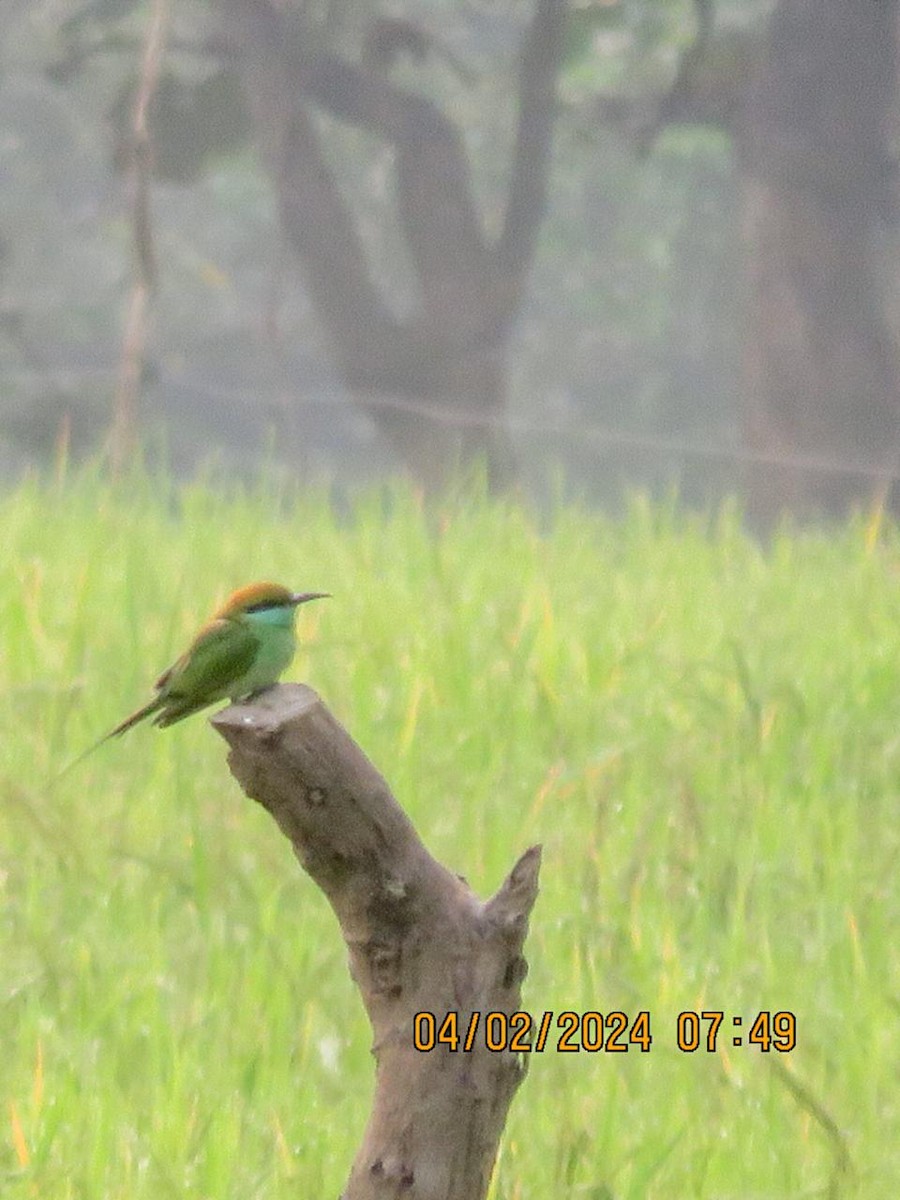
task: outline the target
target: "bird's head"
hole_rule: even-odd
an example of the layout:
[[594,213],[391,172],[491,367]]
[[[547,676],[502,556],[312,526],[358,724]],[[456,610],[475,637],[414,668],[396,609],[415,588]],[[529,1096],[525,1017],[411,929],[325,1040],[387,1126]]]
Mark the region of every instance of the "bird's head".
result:
[[213,619],[233,619],[252,614],[286,614],[293,611],[297,606],[315,599],[329,597],[330,593],[296,593],[285,587],[268,581],[263,581],[250,584],[233,592],[215,614]]

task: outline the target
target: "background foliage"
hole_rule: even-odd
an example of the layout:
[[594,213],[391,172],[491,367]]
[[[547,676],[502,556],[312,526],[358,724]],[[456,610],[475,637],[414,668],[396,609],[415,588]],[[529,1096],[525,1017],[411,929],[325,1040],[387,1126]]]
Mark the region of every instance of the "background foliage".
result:
[[[563,458],[574,478],[595,491],[615,491],[621,476],[656,483],[681,474],[683,459],[636,451],[616,454],[567,431],[551,438],[531,425],[610,426],[635,433],[720,443],[735,442],[737,218],[730,147],[722,133],[700,129],[667,131],[644,160],[592,115],[591,96],[607,89],[628,95],[665,89],[695,28],[692,3],[622,1],[576,9],[570,25],[551,202],[530,290],[511,350],[513,432],[532,479]],[[132,85],[148,9],[144,3],[88,3],[42,0],[5,9],[2,45],[0,197],[4,214],[0,367],[5,382],[0,445],[7,470],[45,456],[68,412],[76,448],[96,446],[108,421],[131,263],[126,185],[120,173],[122,103]],[[286,269],[270,192],[249,141],[221,147],[209,122],[193,141],[185,136],[152,196],[161,280],[142,418],[150,435],[164,425],[173,467],[186,472],[218,447],[234,470],[267,448],[274,428],[280,455],[292,473],[358,478],[384,466],[388,457],[365,418],[348,407],[293,269]],[[399,67],[399,81],[433,96],[463,124],[487,223],[502,193],[509,161],[515,57],[529,7],[513,4],[409,6],[407,13],[437,35],[470,71],[464,79],[448,67]],[[385,220],[391,185],[389,152],[364,136],[326,120],[334,167],[357,215],[382,284],[402,305],[410,287],[396,230]],[[193,130],[185,92],[214,82],[213,65],[188,49],[206,30],[204,5],[184,0],[175,5],[164,83],[176,125]],[[353,2],[322,7],[322,34],[349,53],[357,47],[373,7]],[[717,5],[717,21],[726,27],[756,28],[770,5],[732,0]],[[700,495],[730,477],[730,469],[692,462],[683,482],[688,495]],[[100,39],[113,42],[102,54],[84,51]]]

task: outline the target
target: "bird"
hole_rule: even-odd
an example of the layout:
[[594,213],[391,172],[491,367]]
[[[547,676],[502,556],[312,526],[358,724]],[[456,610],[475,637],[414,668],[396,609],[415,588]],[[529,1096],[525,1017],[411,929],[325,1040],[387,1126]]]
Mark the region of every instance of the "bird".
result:
[[110,739],[119,737],[149,716],[156,727],[167,727],[221,700],[228,699],[234,701],[251,697],[273,685],[290,664],[296,650],[295,619],[297,607],[310,601],[330,597],[330,593],[312,592],[297,593],[277,583],[262,581],[249,584],[233,592],[200,630],[186,651],[156,680],[154,698],[129,715],[86,751],[85,755]]

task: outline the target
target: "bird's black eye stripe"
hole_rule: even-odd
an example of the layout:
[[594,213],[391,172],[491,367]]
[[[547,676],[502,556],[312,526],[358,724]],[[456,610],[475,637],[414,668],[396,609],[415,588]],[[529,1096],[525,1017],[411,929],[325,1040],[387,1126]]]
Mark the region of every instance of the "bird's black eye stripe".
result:
[[274,608],[286,606],[290,601],[270,600],[264,600],[248,606],[243,610],[247,613],[252,613]]

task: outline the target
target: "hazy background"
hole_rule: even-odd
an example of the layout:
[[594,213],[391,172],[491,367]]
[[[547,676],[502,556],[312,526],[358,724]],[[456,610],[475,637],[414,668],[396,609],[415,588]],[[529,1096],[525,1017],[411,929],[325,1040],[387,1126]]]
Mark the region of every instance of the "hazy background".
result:
[[231,474],[269,462],[290,475],[349,484],[401,468],[433,486],[458,462],[486,456],[492,483],[540,495],[560,485],[608,504],[627,487],[678,488],[689,502],[705,502],[739,486],[762,521],[783,509],[832,512],[890,491],[897,447],[896,3],[885,0],[604,0],[568,8],[557,0],[375,5],[358,0],[137,3],[132,0],[21,0],[3,5],[0,39],[0,466],[9,479],[64,445],[78,456],[105,446],[121,467],[139,442],[183,474],[214,458]]

